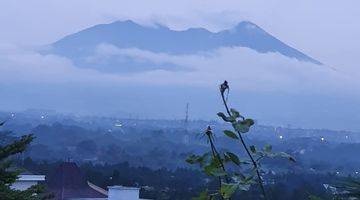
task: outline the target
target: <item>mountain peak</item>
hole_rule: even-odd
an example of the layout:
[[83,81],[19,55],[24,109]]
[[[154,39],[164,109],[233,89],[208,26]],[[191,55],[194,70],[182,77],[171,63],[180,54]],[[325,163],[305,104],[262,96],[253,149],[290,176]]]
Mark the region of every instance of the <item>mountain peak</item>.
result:
[[234,27],[237,29],[250,29],[250,30],[252,29],[259,28],[257,25],[249,21],[243,21],[239,23]]
[[235,26],[229,29],[221,31],[222,32],[229,32],[234,34],[237,33],[247,33],[256,34],[271,35],[269,34],[261,28],[255,24],[249,21],[242,21]]

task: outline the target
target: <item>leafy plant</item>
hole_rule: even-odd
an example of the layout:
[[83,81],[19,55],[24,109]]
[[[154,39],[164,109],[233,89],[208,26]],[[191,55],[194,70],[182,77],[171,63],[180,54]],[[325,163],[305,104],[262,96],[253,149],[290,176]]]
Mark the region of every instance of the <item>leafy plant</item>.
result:
[[[43,190],[43,186],[38,185],[33,186],[28,189],[23,191],[15,190],[10,187],[16,180],[21,171],[17,170],[9,170],[12,164],[11,160],[8,158],[14,155],[23,152],[34,138],[32,134],[23,136],[18,140],[8,145],[0,146],[0,200],[34,200],[47,199],[51,197],[51,195],[40,195]],[[0,123],[0,127],[4,125],[4,122]]]
[[[208,190],[201,193],[198,197],[192,199],[197,200],[230,199],[234,193],[239,190],[248,191],[252,185],[257,184],[261,190],[261,195],[264,199],[268,199],[264,186],[261,168],[261,160],[265,158],[284,157],[295,163],[295,159],[285,152],[276,153],[272,151],[272,145],[267,145],[260,149],[254,146],[248,146],[245,141],[243,135],[247,133],[254,124],[254,119],[246,118],[233,108],[229,108],[227,99],[230,89],[227,81],[224,81],[224,83],[220,85],[220,93],[226,113],[220,112],[217,115],[224,121],[231,124],[234,130],[224,130],[224,135],[228,137],[229,139],[239,141],[241,148],[246,152],[247,158],[245,159],[240,159],[234,152],[219,152],[214,142],[214,133],[209,125],[204,133],[210,145],[210,151],[202,155],[190,155],[186,161],[191,164],[198,164],[202,171],[209,176],[214,177],[218,180],[218,188],[213,191]],[[226,165],[231,163],[234,164],[239,170],[227,170]],[[226,97],[224,96],[227,91]]]

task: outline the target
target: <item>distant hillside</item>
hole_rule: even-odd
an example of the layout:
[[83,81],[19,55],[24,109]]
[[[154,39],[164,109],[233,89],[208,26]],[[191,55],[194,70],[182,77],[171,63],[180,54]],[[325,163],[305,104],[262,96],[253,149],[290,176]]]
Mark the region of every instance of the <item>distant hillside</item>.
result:
[[253,49],[260,53],[277,52],[285,56],[312,63],[321,64],[320,62],[287,45],[268,33],[255,24],[247,21],[242,22],[231,29],[218,32],[211,32],[202,28],[192,28],[182,31],[178,31],[172,30],[164,26],[148,27],[140,25],[128,20],[129,21],[119,21],[109,24],[102,24],[91,27],[74,34],[67,36],[51,45],[51,50],[46,53],[51,53],[64,56],[72,59],[77,66],[85,68],[94,68],[98,70],[110,72],[124,72],[143,71],[155,69],[176,70],[178,68],[170,63],[150,63],[146,61],[139,61],[127,56],[119,57],[109,56],[98,59],[93,59],[97,53],[99,45],[104,44],[109,44],[120,49],[125,49],[134,48],[155,53],[164,53],[172,55],[186,55],[209,51],[223,47],[245,47]]

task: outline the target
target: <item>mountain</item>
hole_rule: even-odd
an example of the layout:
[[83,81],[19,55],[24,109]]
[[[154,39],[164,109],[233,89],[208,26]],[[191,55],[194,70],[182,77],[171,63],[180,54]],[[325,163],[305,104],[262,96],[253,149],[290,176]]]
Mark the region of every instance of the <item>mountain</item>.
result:
[[91,27],[71,35],[69,35],[51,45],[51,49],[47,53],[56,54],[70,58],[78,67],[87,68],[93,68],[101,71],[110,72],[132,72],[156,69],[175,70],[181,70],[181,67],[168,63],[152,63],[148,61],[140,61],[128,56],[113,56],[109,55],[100,57],[97,55],[101,44],[108,44],[117,49],[137,49],[154,53],[163,53],[171,55],[187,55],[210,51],[223,47],[245,47],[253,49],[260,53],[276,52],[288,57],[296,59],[300,61],[309,62],[320,65],[320,62],[287,45],[268,33],[255,24],[245,21],[230,29],[217,32],[211,32],[202,28],[192,28],[181,31],[172,30],[167,27],[159,25],[154,27],[148,27],[137,24],[129,20],[127,21],[118,21],[108,24],[102,24]]

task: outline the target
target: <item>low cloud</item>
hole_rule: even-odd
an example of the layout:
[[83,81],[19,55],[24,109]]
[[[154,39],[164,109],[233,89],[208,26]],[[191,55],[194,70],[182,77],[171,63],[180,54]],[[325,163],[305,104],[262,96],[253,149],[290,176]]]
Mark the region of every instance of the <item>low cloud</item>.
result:
[[262,54],[247,48],[238,47],[234,48],[222,48],[212,51],[189,55],[173,55],[162,53],[156,53],[135,48],[127,49],[120,49],[110,44],[100,44],[97,49],[96,53],[89,61],[93,59],[104,59],[110,56],[126,56],[135,60],[147,62],[151,64],[168,63],[179,66],[188,70],[180,71],[174,71],[163,69],[154,70],[129,74],[115,73],[104,73],[100,70],[81,68],[76,67],[69,59],[55,55],[43,55],[33,51],[20,49],[13,46],[0,48],[0,77],[2,82],[19,83],[67,83],[72,82],[93,83],[107,85],[119,84],[164,85],[213,87],[223,80],[229,80],[235,89],[250,91],[275,91],[293,93],[321,94],[326,93],[350,93],[359,86],[358,82],[324,65],[317,65],[306,62],[301,62],[295,59],[289,58],[277,53],[270,53]]
[[156,53],[135,48],[125,49],[120,49],[110,44],[100,44],[97,49],[97,53],[94,57],[125,56],[137,60],[146,61],[155,65],[161,63],[170,63],[181,67],[187,71],[155,70],[140,73],[126,77],[120,74],[118,75],[120,79],[125,79],[129,81],[142,82],[149,84],[166,84],[191,85],[208,86],[212,87],[217,84],[222,80],[228,79],[239,89],[253,91],[283,91],[293,93],[318,93],[339,91],[346,92],[350,92],[349,87],[358,87],[358,82],[326,65],[318,65],[307,62],[302,62],[292,58],[289,58],[277,53],[270,53],[262,54],[248,48],[239,47],[229,48],[222,48],[212,51],[189,55],[173,55],[162,53]]

